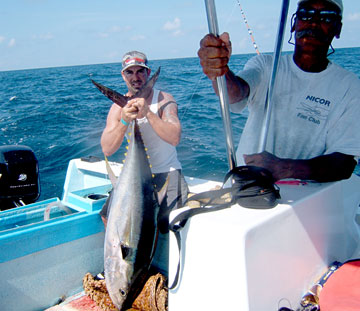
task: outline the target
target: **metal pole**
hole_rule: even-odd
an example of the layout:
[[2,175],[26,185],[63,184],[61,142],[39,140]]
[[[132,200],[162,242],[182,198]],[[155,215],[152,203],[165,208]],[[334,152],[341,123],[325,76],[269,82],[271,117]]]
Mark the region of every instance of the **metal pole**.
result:
[[[230,115],[229,110],[229,102],[226,83],[225,76],[221,76],[216,79],[217,84],[219,92],[220,104],[221,112],[225,134],[226,139],[227,155],[230,170],[236,167],[236,156],[234,147]],[[217,36],[219,35],[215,4],[213,0],[205,0],[205,2],[207,17],[208,22],[209,32]]]
[[261,132],[259,147],[258,151],[259,153],[265,150],[270,120],[272,105],[272,100],[278,67],[279,59],[281,52],[283,42],[284,34],[288,12],[289,4],[290,0],[283,0],[281,14],[279,23],[277,39],[276,41],[272,67],[272,73],[270,79],[266,98],[265,109],[265,118]]

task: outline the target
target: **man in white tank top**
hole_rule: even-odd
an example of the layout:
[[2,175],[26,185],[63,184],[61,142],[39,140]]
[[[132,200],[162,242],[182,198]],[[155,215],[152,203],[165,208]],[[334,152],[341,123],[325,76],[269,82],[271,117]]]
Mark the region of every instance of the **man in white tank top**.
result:
[[[265,117],[265,106],[273,59],[272,55],[259,55],[252,58],[238,76],[231,72],[228,65],[231,53],[231,45],[229,35],[224,32],[219,38],[209,34],[201,40],[198,55],[205,74],[214,82],[216,77],[225,75],[232,112],[239,112],[247,105],[250,114],[241,137],[237,153],[237,163],[258,166],[268,169],[276,180],[287,178],[310,179],[318,181],[332,181],[350,178],[356,164],[355,158],[360,157],[360,107],[358,96],[360,89],[360,81],[358,77],[327,59],[329,48],[334,37],[339,38],[342,26],[343,0],[299,0],[297,10],[292,18],[291,33],[295,34],[295,49],[293,55],[284,55],[280,57],[276,83],[273,94],[271,116],[265,150],[259,153],[260,136]],[[218,87],[213,83],[216,93]]]
[[[167,193],[160,210],[161,216],[159,224],[161,232],[167,232],[168,219],[168,215],[171,210],[181,207],[187,197],[188,189],[187,185],[181,172],[181,165],[177,157],[176,146],[179,144],[181,135],[181,125],[178,116],[177,103],[171,94],[154,89],[147,98],[136,98],[131,100],[122,108],[116,104],[112,105],[108,114],[106,125],[101,138],[101,144],[103,152],[106,156],[110,156],[118,150],[122,143],[130,125],[131,121],[137,119],[145,146],[146,145],[152,172],[155,176],[154,183],[158,189],[161,189],[169,175],[169,180]],[[145,84],[150,76],[151,71],[145,54],[137,51],[131,51],[124,55],[122,63],[122,76],[128,88],[127,96],[132,96]],[[107,203],[100,213],[105,223],[107,215]]]

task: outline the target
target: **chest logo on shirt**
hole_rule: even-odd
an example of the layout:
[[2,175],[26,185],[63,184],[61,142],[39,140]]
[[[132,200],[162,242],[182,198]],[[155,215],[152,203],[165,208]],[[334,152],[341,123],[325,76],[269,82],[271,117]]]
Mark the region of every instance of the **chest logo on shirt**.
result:
[[297,113],[297,117],[301,119],[306,120],[312,123],[319,125],[326,119],[329,113],[331,104],[329,100],[319,97],[309,95],[305,97],[305,101],[301,101],[297,108],[298,112]]

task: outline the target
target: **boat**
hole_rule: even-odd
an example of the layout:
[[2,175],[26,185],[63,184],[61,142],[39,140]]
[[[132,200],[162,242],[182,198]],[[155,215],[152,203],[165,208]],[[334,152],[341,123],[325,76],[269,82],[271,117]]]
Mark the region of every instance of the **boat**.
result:
[[[260,311],[279,310],[284,307],[295,310],[299,307],[302,297],[317,281],[334,261],[343,262],[360,256],[360,214],[358,209],[360,202],[360,177],[354,174],[349,179],[336,182],[320,183],[310,181],[286,180],[279,184],[281,198],[275,207],[266,209],[254,209],[235,204],[229,208],[214,212],[197,215],[188,220],[181,232],[181,248],[174,235],[162,236],[158,244],[153,264],[155,268],[167,275],[170,284],[179,276],[175,286],[169,290],[168,303],[169,311],[196,310],[216,311],[226,309],[245,311]],[[104,229],[99,213],[111,190],[111,182],[107,172],[105,161],[94,157],[71,159],[67,170],[62,197],[25,204],[0,212],[0,261],[1,285],[0,302],[1,310],[38,310],[65,311],[70,303],[85,296],[82,281],[86,273],[96,274],[103,271]],[[222,186],[220,182],[186,176],[191,193],[199,193]],[[111,162],[111,166],[117,176],[121,173],[122,163]],[[170,220],[190,208],[186,206],[171,213]],[[36,192],[31,194],[32,199],[39,197]]]
[[[360,177],[353,174],[350,179],[337,182],[323,183],[289,181],[279,185],[281,197],[278,205],[269,209],[251,209],[235,205],[223,210],[192,217],[181,231],[182,245],[180,254],[174,234],[170,234],[169,251],[164,240],[160,241],[153,265],[161,271],[168,271],[169,285],[175,277],[180,258],[181,265],[179,281],[174,289],[169,290],[168,302],[169,310],[199,309],[214,310],[230,308],[234,310],[248,311],[278,310],[283,306],[294,308],[298,306],[303,295],[333,261],[344,261],[358,255],[359,229],[357,211],[360,201]],[[72,159],[69,163],[64,184],[63,196],[32,203],[6,210],[0,212],[0,266],[2,290],[0,294],[1,310],[45,310],[57,304],[59,310],[75,297],[84,297],[82,280],[87,272],[95,275],[103,270],[104,229],[99,212],[106,199],[111,188],[111,183],[107,173],[105,161],[94,157]],[[186,177],[191,192],[198,193],[220,186],[220,182]],[[111,166],[117,176],[121,172],[122,164],[111,161]],[[184,207],[171,213],[171,219],[188,208]]]

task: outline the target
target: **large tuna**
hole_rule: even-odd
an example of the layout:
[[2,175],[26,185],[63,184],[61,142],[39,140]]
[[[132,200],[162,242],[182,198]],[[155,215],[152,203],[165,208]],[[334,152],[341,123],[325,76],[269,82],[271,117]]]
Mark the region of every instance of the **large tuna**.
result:
[[104,255],[105,275],[106,285],[110,296],[113,302],[120,311],[129,307],[143,285],[155,251],[158,229],[157,225],[159,209],[159,202],[152,181],[152,175],[148,159],[137,123],[135,120],[132,128],[128,150],[124,165],[113,192],[109,207],[108,219],[105,238]]
[[[107,225],[105,237],[104,252],[105,279],[108,292],[115,306],[120,310],[125,310],[129,308],[144,284],[154,255],[158,233],[158,216],[160,207],[159,203],[163,198],[166,191],[167,184],[157,193],[154,188],[150,166],[139,128],[135,119],[130,126],[128,150],[124,165],[114,187],[109,204]],[[129,99],[149,96],[160,72],[160,67],[148,82],[131,98],[118,93],[92,80],[92,81],[101,92],[118,105],[123,107]]]

